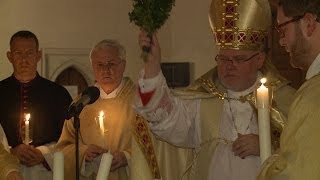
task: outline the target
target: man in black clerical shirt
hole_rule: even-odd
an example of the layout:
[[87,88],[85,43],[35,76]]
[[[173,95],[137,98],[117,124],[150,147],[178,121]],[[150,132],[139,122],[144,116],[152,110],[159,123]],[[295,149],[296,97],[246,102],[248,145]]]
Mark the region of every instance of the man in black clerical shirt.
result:
[[[29,167],[37,166],[41,166],[44,170],[49,172],[50,169],[46,161],[46,154],[50,152],[50,148],[57,142],[60,136],[68,106],[71,103],[72,99],[66,89],[55,83],[41,77],[37,72],[37,64],[40,60],[42,55],[36,35],[29,31],[18,31],[10,38],[10,51],[7,52],[7,56],[10,62],[13,66],[14,74],[0,82],[0,98],[2,102],[0,105],[0,122],[4,130],[11,148],[11,153],[17,156],[22,164]],[[24,142],[25,128],[26,130],[25,119],[25,115],[30,113],[31,117],[29,121],[30,142]],[[34,177],[28,175],[30,177],[24,177],[27,179],[34,179]],[[35,178],[41,179],[41,175],[39,175]]]

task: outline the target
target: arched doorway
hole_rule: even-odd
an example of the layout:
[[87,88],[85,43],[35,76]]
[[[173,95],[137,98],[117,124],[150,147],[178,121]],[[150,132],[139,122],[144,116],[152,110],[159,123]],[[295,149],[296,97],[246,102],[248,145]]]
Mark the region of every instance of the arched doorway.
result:
[[59,74],[56,79],[55,82],[66,87],[68,90],[71,96],[73,96],[73,98],[77,95],[78,95],[82,92],[88,87],[88,83],[87,82],[81,73],[76,69],[72,67],[68,67]]

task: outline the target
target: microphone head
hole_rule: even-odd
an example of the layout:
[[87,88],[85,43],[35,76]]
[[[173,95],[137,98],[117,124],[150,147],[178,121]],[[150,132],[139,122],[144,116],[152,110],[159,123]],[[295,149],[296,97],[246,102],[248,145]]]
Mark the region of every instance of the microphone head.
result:
[[83,91],[82,96],[86,95],[89,96],[90,100],[88,104],[92,104],[94,102],[99,98],[100,94],[100,92],[98,88],[94,86],[91,86],[89,87]]

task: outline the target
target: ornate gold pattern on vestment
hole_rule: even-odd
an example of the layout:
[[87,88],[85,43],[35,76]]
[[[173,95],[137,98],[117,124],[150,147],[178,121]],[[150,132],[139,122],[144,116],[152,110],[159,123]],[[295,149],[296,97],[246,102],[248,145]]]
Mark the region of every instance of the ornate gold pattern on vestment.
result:
[[266,0],[213,0],[210,9],[209,16],[211,27],[215,36],[216,40],[216,44],[222,49],[231,49],[254,50],[258,50],[266,46],[267,38],[267,30],[271,24],[271,11],[266,3],[270,3]]
[[138,115],[137,114],[134,124],[134,136],[140,147],[142,151],[143,152],[150,169],[155,179],[160,179],[161,177],[160,172],[155,153],[153,146],[152,140],[150,136],[150,132],[147,125],[145,120],[142,116]]

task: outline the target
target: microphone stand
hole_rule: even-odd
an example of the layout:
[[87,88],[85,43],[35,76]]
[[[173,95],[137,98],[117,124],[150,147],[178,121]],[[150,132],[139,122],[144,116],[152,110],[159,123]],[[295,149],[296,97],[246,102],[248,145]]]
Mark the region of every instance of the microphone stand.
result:
[[80,178],[80,173],[79,168],[80,170],[79,163],[79,134],[80,124],[80,120],[79,116],[81,112],[84,107],[83,104],[78,105],[80,106],[75,107],[74,111],[75,113],[73,114],[74,120],[75,136],[75,141],[76,149],[75,153],[76,159],[76,180],[79,180]]
[[76,158],[76,180],[79,180],[79,173],[80,175],[79,168],[79,138],[78,140],[79,135],[80,123],[79,115],[76,115],[74,118],[74,122],[75,134],[75,138],[76,150],[75,154]]
[[94,102],[99,98],[100,94],[100,92],[98,88],[93,86],[92,87],[88,87],[82,94],[81,96],[82,96],[77,102],[70,105],[68,111],[67,116],[69,120],[72,116],[74,121],[75,135],[75,142],[76,148],[75,152],[76,160],[76,180],[79,180],[80,178],[79,155],[79,137],[80,121],[79,116],[81,112],[86,104],[90,104]]

